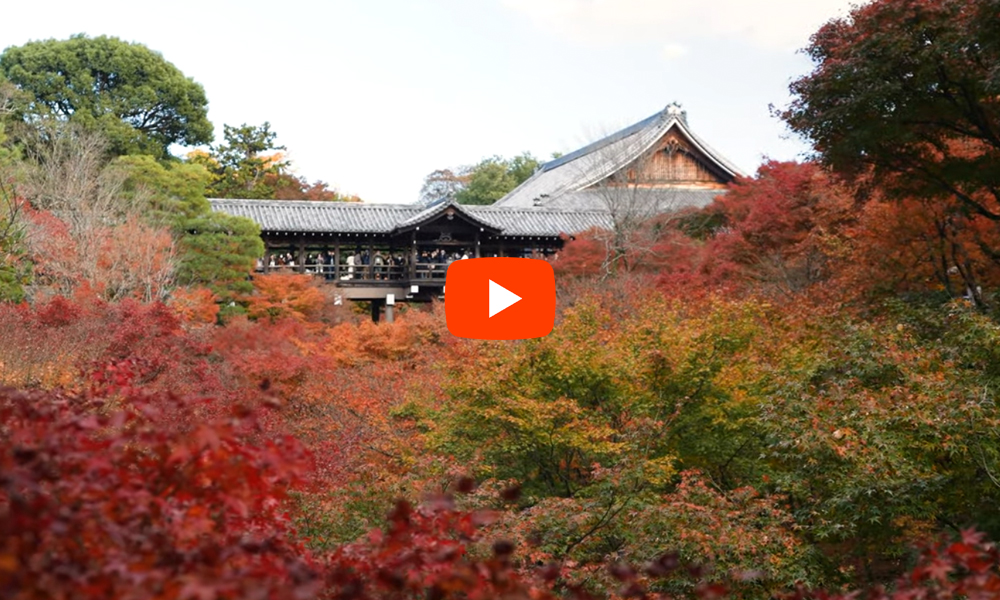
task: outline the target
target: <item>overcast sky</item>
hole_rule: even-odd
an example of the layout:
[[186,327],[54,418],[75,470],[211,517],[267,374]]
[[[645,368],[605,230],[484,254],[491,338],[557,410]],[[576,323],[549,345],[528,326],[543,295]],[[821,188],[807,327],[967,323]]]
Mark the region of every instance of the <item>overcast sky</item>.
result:
[[220,138],[223,125],[270,121],[280,143],[287,146],[295,172],[374,202],[415,202],[425,175],[436,169],[474,163],[492,154],[511,156],[527,150],[545,159],[555,151],[568,152],[599,136],[647,117],[675,100],[684,105],[693,131],[750,174],[765,157],[792,160],[808,150],[769,114],[768,104],[786,105],[788,82],[810,70],[810,62],[797,51],[824,21],[846,13],[848,0],[382,0],[273,1],[181,0],[153,3],[100,0],[53,0],[37,5],[21,2],[5,8],[0,25],[0,47],[41,39],[64,39],[75,33],[105,34],[148,45],[206,88],[210,117]]

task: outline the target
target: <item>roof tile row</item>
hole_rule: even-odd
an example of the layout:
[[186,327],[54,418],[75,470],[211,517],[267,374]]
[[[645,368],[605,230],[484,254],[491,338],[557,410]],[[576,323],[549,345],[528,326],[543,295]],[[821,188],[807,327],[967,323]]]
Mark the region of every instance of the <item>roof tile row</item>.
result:
[[[417,205],[298,201],[226,199],[209,199],[214,211],[249,218],[257,223],[263,231],[330,233],[390,233],[401,227],[413,224],[444,209],[440,206],[428,208]],[[537,208],[505,208],[486,206],[466,206],[452,205],[474,219],[497,228],[506,236],[557,236],[561,234],[576,234],[592,228],[611,228],[611,218],[607,211],[556,210]]]

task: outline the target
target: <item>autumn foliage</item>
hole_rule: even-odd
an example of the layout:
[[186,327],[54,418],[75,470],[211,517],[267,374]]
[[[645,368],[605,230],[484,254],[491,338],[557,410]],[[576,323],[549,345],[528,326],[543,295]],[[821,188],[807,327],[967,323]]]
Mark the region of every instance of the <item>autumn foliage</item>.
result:
[[[818,309],[777,310],[758,299],[712,299],[699,306],[651,296],[656,288],[635,279],[611,293],[568,287],[558,326],[550,337],[523,345],[460,341],[447,335],[440,310],[409,309],[392,325],[364,321],[331,325],[295,318],[238,319],[213,327],[186,303],[106,302],[92,295],[1,307],[3,380],[27,390],[3,392],[5,528],[4,575],[24,596],[52,595],[82,581],[95,597],[138,595],[248,597],[254,593],[388,598],[431,589],[442,597],[655,594],[761,596],[795,589],[796,582],[839,586],[862,582],[858,565],[874,564],[883,583],[904,575],[922,589],[993,584],[992,548],[979,538],[934,556],[951,564],[947,581],[922,570],[910,575],[897,558],[917,541],[939,535],[938,518],[996,533],[996,522],[982,518],[998,493],[977,474],[1000,458],[989,438],[999,416],[977,391],[994,385],[1000,333],[988,317],[956,305],[944,322],[918,311],[869,322],[844,315],[803,329]],[[472,474],[479,484],[455,483]]]
[[301,446],[289,438],[261,439],[253,412],[248,407],[226,418],[195,423],[178,421],[176,415],[197,410],[197,404],[167,396],[151,396],[138,392],[108,395],[109,387],[126,390],[132,382],[121,373],[103,385],[105,393],[80,395],[0,390],[0,417],[5,425],[0,445],[2,472],[0,527],[0,585],[10,597],[164,598],[310,595],[317,587],[317,568],[292,535],[282,503],[291,487],[303,476],[306,464]]
[[253,279],[254,293],[247,298],[247,313],[250,318],[277,320],[284,318],[291,318],[302,321],[314,316],[326,300],[312,277],[305,274],[290,273],[286,274],[277,273],[257,276]]
[[[202,163],[215,169],[235,196],[257,187],[262,196],[345,199],[326,187],[282,172],[283,156],[263,154],[227,173],[217,156],[168,167],[149,159],[120,160],[132,178],[113,194],[79,195],[75,212],[57,209],[53,195],[10,196],[2,249],[12,302],[0,302],[0,596],[15,598],[551,599],[634,598],[988,598],[1000,596],[1000,474],[1000,233],[996,189],[997,83],[993,60],[1000,47],[995,0],[877,0],[821,28],[809,47],[816,71],[792,85],[797,98],[783,116],[816,143],[818,161],[764,163],[705,206],[635,224],[610,255],[606,231],[568,236],[553,263],[559,289],[556,328],[545,338],[511,342],[458,339],[448,333],[443,306],[397,303],[394,323],[372,323],[361,308],[330,302],[330,283],[308,274],[249,274],[262,249],[255,224],[208,212]],[[37,189],[62,189],[74,182],[58,169]],[[228,128],[246,137],[273,135],[265,128]]]
[[[93,596],[248,597],[263,590],[270,596],[390,598],[429,593],[437,597],[776,596],[829,597],[806,589],[850,590],[884,584],[946,596],[995,585],[996,559],[984,536],[1000,536],[1000,523],[990,512],[1000,495],[990,476],[1000,462],[995,436],[1000,419],[992,392],[1000,382],[1000,329],[991,315],[958,297],[963,276],[949,267],[972,265],[989,290],[990,265],[976,245],[977,230],[939,217],[934,204],[865,196],[812,164],[768,163],[712,205],[662,229],[651,262],[625,275],[594,271],[601,251],[586,235],[569,242],[556,261],[560,287],[558,326],[548,337],[516,344],[460,340],[448,335],[441,306],[401,306],[395,324],[377,323],[347,312],[334,319],[318,281],[305,274],[254,276],[245,314],[218,324],[217,296],[201,288],[174,289],[165,303],[129,297],[113,300],[86,285],[33,303],[0,304],[0,381],[14,388],[3,391],[5,531],[9,533],[0,568],[23,596],[54,595],[79,583]],[[924,543],[952,534],[944,546]]]
[[[148,302],[164,298],[173,282],[175,255],[174,242],[169,232],[164,229],[151,226],[133,216],[122,223],[87,226],[75,226],[47,211],[27,211],[26,218],[30,223],[28,239],[35,281],[47,293],[69,295],[82,288],[107,300],[133,298]],[[135,240],[144,240],[140,245]]]

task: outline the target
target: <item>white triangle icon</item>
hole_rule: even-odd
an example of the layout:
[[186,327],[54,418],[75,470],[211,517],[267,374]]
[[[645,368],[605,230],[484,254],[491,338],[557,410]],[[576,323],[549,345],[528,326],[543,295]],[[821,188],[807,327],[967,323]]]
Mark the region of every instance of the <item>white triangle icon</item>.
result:
[[489,279],[489,318],[490,318],[523,299],[522,298]]

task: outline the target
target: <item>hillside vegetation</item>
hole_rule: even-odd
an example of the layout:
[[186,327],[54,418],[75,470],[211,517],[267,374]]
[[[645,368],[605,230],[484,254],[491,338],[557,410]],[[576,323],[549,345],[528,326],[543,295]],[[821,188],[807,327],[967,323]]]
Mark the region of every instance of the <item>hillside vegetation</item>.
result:
[[[442,305],[400,306],[395,323],[373,324],[360,309],[334,304],[322,282],[303,274],[248,276],[262,246],[254,223],[210,212],[205,199],[216,188],[275,198],[289,184],[280,155],[263,159],[274,139],[267,127],[227,127],[227,145],[181,160],[159,153],[165,133],[141,131],[111,109],[124,103],[91,98],[67,114],[25,71],[47,60],[68,61],[75,44],[122,42],[83,38],[7,50],[0,58],[4,83],[0,247],[0,588],[10,598],[547,598],[767,597],[984,598],[1000,594],[1000,451],[1000,77],[1000,4],[995,0],[878,0],[822,27],[808,49],[816,68],[791,86],[796,98],[781,116],[816,147],[810,162],[766,162],[706,208],[648,222],[634,232],[644,243],[618,245],[626,260],[608,261],[602,235],[593,231],[569,241],[554,261],[559,296],[555,331],[545,338],[516,342],[465,341],[447,333]],[[235,146],[255,140],[265,145],[242,166]],[[297,179],[299,192],[321,196],[326,186]]]

